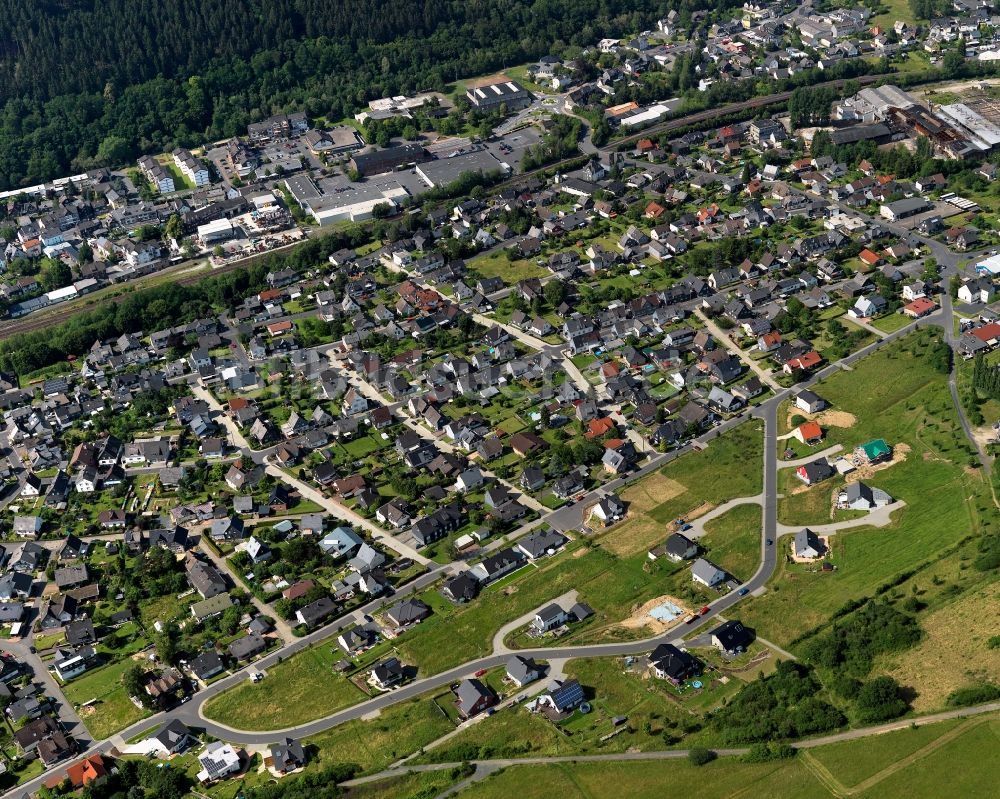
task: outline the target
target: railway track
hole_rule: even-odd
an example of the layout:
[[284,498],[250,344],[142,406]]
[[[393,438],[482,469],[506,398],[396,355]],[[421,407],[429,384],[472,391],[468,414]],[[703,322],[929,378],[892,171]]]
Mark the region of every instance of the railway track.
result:
[[[122,293],[97,298],[91,302],[81,301],[70,303],[65,308],[52,310],[40,315],[33,314],[21,319],[7,320],[0,322],[0,341],[18,335],[32,332],[59,324],[76,315],[87,312],[107,303],[119,303],[136,292],[148,288],[148,280],[140,279],[122,284]],[[244,258],[207,271],[200,270],[191,274],[181,274],[172,282],[177,285],[193,285],[207,278],[248,267],[254,258],[262,257],[294,247],[307,239]],[[180,272],[191,269],[189,264],[183,264],[173,268]],[[165,276],[163,272],[154,273],[149,277],[162,281]]]
[[[620,139],[599,148],[600,152],[612,152],[646,137],[729,116],[786,102],[791,96],[792,91],[784,91],[719,107],[695,112],[666,120],[643,130],[635,135]],[[7,320],[0,324],[0,341],[21,334],[28,333],[59,324],[76,315],[108,302],[117,303],[135,292],[144,288],[145,281],[140,279],[124,285],[128,288],[121,294],[98,299],[91,303],[73,305],[38,316],[33,315],[20,320]],[[578,154],[572,157],[522,173],[491,187],[495,190],[521,183],[526,179],[571,164],[586,154]],[[205,278],[246,267],[248,259],[230,263],[206,273],[201,272],[179,277],[175,282],[180,285],[191,285]],[[815,84],[814,88],[841,88],[850,80],[862,85],[869,85],[888,76],[882,75],[868,75],[850,79],[840,79]],[[270,251],[272,253],[297,245],[292,244]],[[156,275],[162,280],[162,272]]]

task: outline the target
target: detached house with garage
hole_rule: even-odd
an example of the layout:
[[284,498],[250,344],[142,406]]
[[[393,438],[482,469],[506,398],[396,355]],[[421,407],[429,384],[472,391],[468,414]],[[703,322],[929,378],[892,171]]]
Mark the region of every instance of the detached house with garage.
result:
[[839,492],[837,504],[839,508],[844,509],[871,511],[891,504],[894,500],[888,493],[881,489],[871,487],[859,481],[847,485]]
[[691,572],[693,581],[707,587],[712,588],[720,584],[726,580],[726,572],[705,558],[700,558],[692,564]]
[[672,644],[666,643],[658,646],[651,654],[649,658],[650,668],[657,678],[668,680],[675,685],[679,685],[685,681],[701,674],[701,664],[694,656]]

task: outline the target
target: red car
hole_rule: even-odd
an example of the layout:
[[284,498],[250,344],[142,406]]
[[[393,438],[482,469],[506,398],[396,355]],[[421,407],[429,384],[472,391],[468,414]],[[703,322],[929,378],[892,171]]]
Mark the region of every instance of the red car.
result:
[[487,669],[481,669],[476,672],[475,671],[474,677],[477,678],[484,676],[487,672]]
[[705,606],[700,609],[699,614],[699,615],[703,615],[707,614],[710,610],[709,606]]

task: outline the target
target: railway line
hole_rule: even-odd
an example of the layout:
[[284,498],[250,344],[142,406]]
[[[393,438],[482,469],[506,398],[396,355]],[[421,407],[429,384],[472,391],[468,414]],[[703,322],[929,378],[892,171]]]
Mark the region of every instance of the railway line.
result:
[[[690,113],[660,122],[624,139],[617,139],[599,148],[599,152],[612,152],[647,137],[701,123],[786,102],[791,97],[792,91],[784,91],[718,107]],[[17,320],[6,320],[0,323],[0,341],[21,334],[32,332],[61,323],[104,302],[119,302],[133,293],[144,288],[153,280],[162,281],[166,273],[158,272],[146,279],[142,278],[123,285],[127,288],[120,294],[99,298],[89,302],[78,302],[59,309]],[[491,187],[495,190],[518,184],[529,178],[570,164],[580,159],[584,153],[519,174]],[[175,282],[179,285],[191,285],[205,278],[246,267],[257,255],[212,269],[210,273],[202,272],[180,276]],[[850,80],[862,85],[869,85],[885,78],[885,75],[867,75],[852,79],[840,79],[817,84],[813,87],[841,88]],[[301,242],[297,242],[270,251],[264,255],[283,251]],[[177,266],[178,272],[187,267]]]

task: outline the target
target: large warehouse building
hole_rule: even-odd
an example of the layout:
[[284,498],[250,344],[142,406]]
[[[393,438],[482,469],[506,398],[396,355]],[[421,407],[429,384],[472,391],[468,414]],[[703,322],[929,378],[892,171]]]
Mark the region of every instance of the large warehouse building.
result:
[[390,179],[379,179],[345,185],[332,180],[325,180],[319,185],[308,176],[300,175],[286,179],[285,184],[289,192],[299,205],[322,227],[340,221],[358,221],[371,218],[377,205],[387,205],[394,213],[398,208],[399,202],[410,194],[397,182]]
[[511,170],[509,165],[500,161],[488,151],[482,150],[427,162],[420,165],[416,168],[418,176],[431,188],[447,186],[453,183],[466,173],[488,173],[497,170],[506,176]]
[[533,95],[517,83],[503,76],[483,80],[469,88],[466,95],[471,104],[480,110],[491,111],[505,105],[509,111],[519,110],[530,105],[534,99]]

